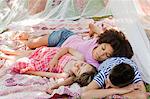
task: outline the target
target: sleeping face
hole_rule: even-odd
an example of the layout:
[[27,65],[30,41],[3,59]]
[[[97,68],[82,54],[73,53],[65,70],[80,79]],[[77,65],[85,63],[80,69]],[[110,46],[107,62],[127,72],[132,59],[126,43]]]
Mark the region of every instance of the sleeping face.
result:
[[103,61],[112,56],[113,52],[113,49],[110,44],[106,43],[101,43],[103,44],[99,44],[95,49],[94,48],[92,54],[94,59],[98,61]]
[[93,70],[93,66],[90,65],[82,61],[77,61],[73,64],[75,65],[71,68],[71,72],[76,76],[79,76],[84,73],[87,72],[92,71]]

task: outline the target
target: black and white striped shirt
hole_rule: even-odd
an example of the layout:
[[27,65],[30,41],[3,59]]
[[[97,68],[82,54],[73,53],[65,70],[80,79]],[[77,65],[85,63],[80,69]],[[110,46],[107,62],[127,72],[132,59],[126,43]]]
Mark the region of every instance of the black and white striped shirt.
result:
[[142,81],[142,79],[137,67],[135,63],[131,60],[124,57],[112,57],[114,58],[110,58],[105,61],[100,65],[98,74],[94,77],[94,81],[98,82],[96,83],[101,87],[99,88],[104,88],[105,86],[105,81],[107,78],[110,72],[113,67],[122,63],[124,63],[128,64],[134,68],[135,74],[135,75],[133,83],[138,83],[136,82]]

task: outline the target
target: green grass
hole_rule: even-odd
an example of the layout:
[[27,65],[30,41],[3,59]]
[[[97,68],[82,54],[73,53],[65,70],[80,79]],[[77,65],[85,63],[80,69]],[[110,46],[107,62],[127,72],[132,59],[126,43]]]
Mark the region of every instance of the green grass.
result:
[[148,85],[146,85],[146,91],[149,92],[150,92],[150,84]]
[[[150,92],[150,84],[146,85],[146,91],[149,92]],[[150,97],[147,98],[150,99]]]

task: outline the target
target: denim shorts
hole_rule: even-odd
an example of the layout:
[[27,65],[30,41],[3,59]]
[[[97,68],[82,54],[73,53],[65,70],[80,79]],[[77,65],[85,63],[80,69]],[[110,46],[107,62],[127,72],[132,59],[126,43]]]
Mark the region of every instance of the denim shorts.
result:
[[49,35],[48,40],[48,47],[61,47],[61,46],[67,38],[75,34],[73,32],[66,29],[60,29],[62,30],[54,31]]

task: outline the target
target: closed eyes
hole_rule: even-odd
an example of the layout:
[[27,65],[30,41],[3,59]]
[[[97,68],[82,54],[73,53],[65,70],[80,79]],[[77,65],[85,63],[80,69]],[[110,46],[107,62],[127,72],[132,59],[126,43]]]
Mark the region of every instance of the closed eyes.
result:
[[83,66],[79,68],[77,72],[78,76],[81,72],[81,69],[85,66],[87,65],[85,63],[81,63],[81,66]]
[[77,72],[78,76],[79,75],[81,70],[79,69]]
[[[112,54],[107,53],[105,54],[108,59],[111,55]],[[106,45],[104,45],[103,47],[102,45],[102,50],[105,51],[106,49]]]
[[106,48],[106,45],[105,45],[103,46],[102,47],[103,52]]
[[104,50],[106,49],[102,47],[103,52]]
[[111,55],[107,53],[106,54],[106,55],[108,58],[112,56]]

